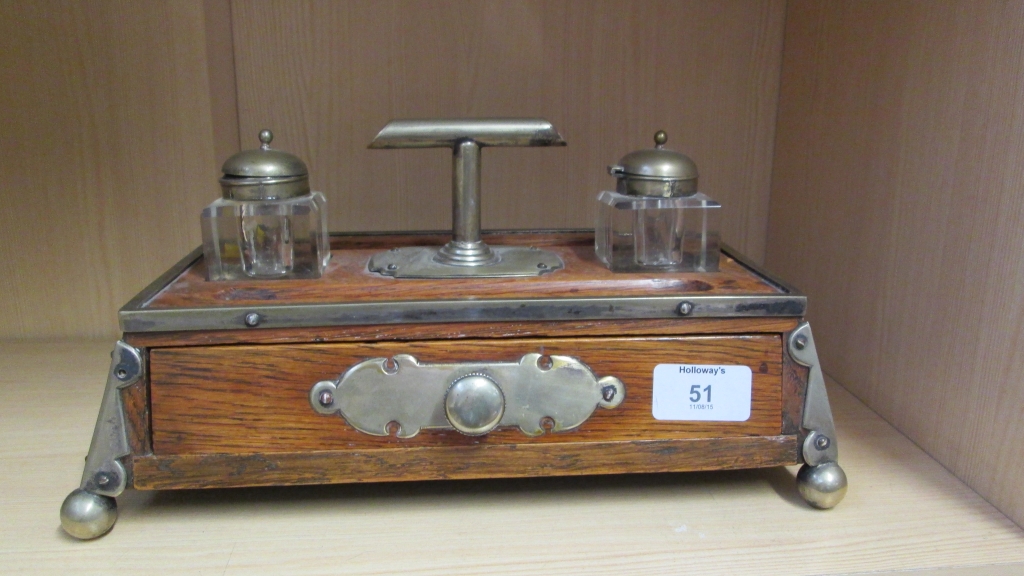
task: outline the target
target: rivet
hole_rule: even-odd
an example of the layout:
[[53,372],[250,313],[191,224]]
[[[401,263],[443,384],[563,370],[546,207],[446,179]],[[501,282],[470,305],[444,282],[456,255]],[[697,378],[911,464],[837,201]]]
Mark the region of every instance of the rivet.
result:
[[261,321],[261,316],[257,313],[251,312],[245,315],[244,321],[245,325],[249,327],[255,327],[259,325]]
[[548,265],[542,262],[537,264],[537,268],[540,269],[547,269],[548,267]]
[[122,367],[118,367],[115,372],[115,376],[120,380],[126,380],[128,376],[128,370]]
[[398,267],[396,264],[392,263],[391,263],[386,266],[387,270],[395,271]]
[[109,474],[105,472],[98,472],[94,477],[96,484],[102,488],[106,488],[111,484],[113,480]]
[[693,309],[693,304],[690,302],[681,302],[678,307],[678,313],[681,315],[686,316],[692,313]]
[[798,350],[802,350],[807,346],[808,340],[805,335],[801,334],[795,338],[794,343],[794,347]]
[[333,394],[329,391],[324,390],[320,394],[318,400],[321,406],[325,407],[329,407],[334,403],[334,399]]
[[815,441],[815,447],[819,450],[825,450],[830,447],[831,442],[828,437],[823,435],[819,435]]
[[613,400],[616,394],[616,390],[615,386],[606,386],[602,388],[602,396],[605,401],[609,402]]

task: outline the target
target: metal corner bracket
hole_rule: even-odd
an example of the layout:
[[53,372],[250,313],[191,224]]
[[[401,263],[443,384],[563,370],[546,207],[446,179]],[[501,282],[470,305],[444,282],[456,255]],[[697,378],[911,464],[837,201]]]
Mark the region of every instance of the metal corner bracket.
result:
[[802,455],[808,465],[815,466],[823,462],[835,462],[838,458],[838,443],[822,370],[818,358],[809,322],[803,322],[787,336],[787,345],[789,354],[797,363],[810,368],[803,411],[802,427],[808,431],[802,447]]
[[788,352],[795,362],[809,368],[809,372],[801,427],[809,432],[803,441],[801,454],[805,463],[798,472],[796,482],[799,493],[810,506],[820,509],[831,509],[840,503],[845,496],[848,486],[847,476],[838,462],[838,446],[834,424],[823,375],[809,323],[803,322],[787,336],[786,345]]
[[127,473],[120,459],[130,454],[125,414],[120,390],[138,381],[144,374],[144,363],[141,352],[122,341],[118,341],[112,353],[109,373],[80,486],[82,490],[101,495],[115,497],[123,492],[127,484]]

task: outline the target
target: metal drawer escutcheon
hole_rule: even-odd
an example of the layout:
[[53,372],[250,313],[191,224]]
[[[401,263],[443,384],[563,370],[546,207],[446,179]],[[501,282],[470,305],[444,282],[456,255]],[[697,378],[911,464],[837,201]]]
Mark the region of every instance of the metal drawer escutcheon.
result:
[[374,358],[355,364],[337,380],[317,382],[310,390],[309,401],[314,410],[325,415],[338,413],[357,430],[372,435],[387,436],[392,423],[398,424],[397,438],[411,438],[422,429],[453,429],[467,435],[483,435],[498,427],[516,426],[528,436],[574,429],[587,420],[598,407],[612,409],[620,405],[625,396],[625,385],[613,375],[599,378],[584,364],[574,357],[551,355],[549,368],[539,365],[542,354],[528,353],[517,362],[479,362],[440,364],[421,364],[413,355],[399,354],[392,359]]

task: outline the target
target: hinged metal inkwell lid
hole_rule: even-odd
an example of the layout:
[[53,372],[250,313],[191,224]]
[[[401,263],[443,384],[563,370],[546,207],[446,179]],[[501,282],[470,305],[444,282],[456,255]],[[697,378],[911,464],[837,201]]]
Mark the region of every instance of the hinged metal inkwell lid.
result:
[[277,200],[301,196],[310,192],[308,172],[306,164],[294,154],[269,148],[274,135],[268,128],[259,132],[260,148],[240,152],[227,159],[222,167],[223,176],[220,180],[223,198],[246,201],[259,200]]
[[623,157],[617,165],[609,166],[609,173],[617,178],[617,191],[622,194],[637,196],[673,197],[690,195],[697,192],[698,174],[696,163],[689,157],[679,152],[664,148],[668,135],[660,130],[654,135],[655,147],[632,152]]

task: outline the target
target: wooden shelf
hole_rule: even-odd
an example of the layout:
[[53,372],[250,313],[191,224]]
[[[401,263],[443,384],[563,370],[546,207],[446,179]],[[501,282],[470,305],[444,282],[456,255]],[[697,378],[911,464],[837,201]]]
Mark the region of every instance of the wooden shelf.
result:
[[57,512],[65,495],[78,485],[100,399],[112,343],[80,341],[49,343],[0,343],[0,478],[6,489],[0,508],[0,567],[13,573],[228,574],[469,574],[514,573],[549,574],[841,574],[919,570],[918,575],[1024,574],[1024,532],[843,389],[833,383],[829,388],[840,439],[840,460],[851,481],[846,500],[830,512],[811,510],[796,495],[792,469],[705,473],[166,492],[129,492],[119,497],[120,519],[111,534],[92,542],[76,542],[61,531]]

